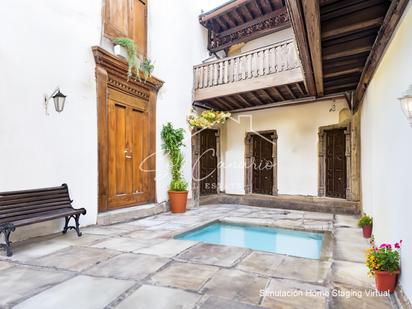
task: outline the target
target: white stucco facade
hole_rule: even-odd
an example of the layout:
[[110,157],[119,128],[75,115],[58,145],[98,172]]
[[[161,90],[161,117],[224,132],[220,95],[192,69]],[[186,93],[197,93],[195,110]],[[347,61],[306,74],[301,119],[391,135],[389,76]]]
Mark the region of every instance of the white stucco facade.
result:
[[412,41],[412,6],[409,4],[394,36],[367,90],[361,111],[362,187],[362,202],[364,211],[374,217],[374,233],[378,242],[396,242],[403,238],[401,284],[408,297],[412,299],[412,232],[409,221],[412,217],[412,184],[411,180],[412,170],[411,160],[412,156],[412,129],[409,125],[403,113],[398,99],[412,82]]
[[[91,46],[99,44],[101,33],[101,0],[83,1],[79,0],[67,1],[60,0],[35,2],[27,0],[1,2],[0,7],[1,16],[0,21],[1,28],[5,30],[2,38],[4,43],[0,47],[1,68],[0,81],[0,139],[1,143],[0,162],[0,191],[15,190],[55,186],[65,183],[69,185],[75,207],[85,207],[88,213],[82,220],[83,225],[96,223],[97,207],[97,126],[95,67]],[[49,105],[49,117],[45,114],[43,94],[50,95],[58,85],[67,97],[66,106],[61,114],[56,113],[52,100]],[[47,223],[52,226],[57,223]]]
[[318,127],[339,123],[339,111],[348,107],[343,99],[334,99],[298,105],[281,107],[233,114],[231,118],[225,125],[222,131],[222,161],[224,168],[222,172],[224,179],[221,189],[229,194],[244,194],[244,173],[245,138],[247,132],[255,132],[271,130],[276,130],[278,137],[277,149],[278,167],[278,193],[281,194],[317,196],[318,180]]

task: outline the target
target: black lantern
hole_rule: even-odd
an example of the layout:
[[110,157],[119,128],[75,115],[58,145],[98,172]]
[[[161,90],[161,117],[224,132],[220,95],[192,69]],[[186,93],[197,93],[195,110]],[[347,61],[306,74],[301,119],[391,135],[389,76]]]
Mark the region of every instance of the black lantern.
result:
[[65,103],[66,97],[67,96],[62,93],[61,93],[59,89],[58,90],[52,97],[54,101],[55,109],[59,113],[63,111]]

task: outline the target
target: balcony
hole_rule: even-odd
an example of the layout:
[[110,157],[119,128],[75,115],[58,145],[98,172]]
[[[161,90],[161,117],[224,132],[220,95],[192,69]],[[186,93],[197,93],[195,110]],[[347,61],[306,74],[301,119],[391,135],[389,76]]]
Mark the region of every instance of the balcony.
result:
[[231,57],[225,58],[195,66],[194,67],[194,105],[214,109],[232,111],[263,105],[272,104],[276,105],[286,101],[292,101],[309,96],[304,83],[304,79],[294,40],[287,40]]

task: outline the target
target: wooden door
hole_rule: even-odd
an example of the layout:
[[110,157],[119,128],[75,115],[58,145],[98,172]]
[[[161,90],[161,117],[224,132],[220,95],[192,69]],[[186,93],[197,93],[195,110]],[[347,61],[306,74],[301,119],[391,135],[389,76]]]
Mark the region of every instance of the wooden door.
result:
[[144,110],[144,102],[139,102],[140,106],[136,106],[134,98],[115,92],[109,97],[108,134],[108,150],[109,154],[108,175],[108,208],[112,209],[149,202],[150,196],[148,173],[145,167],[145,160],[148,156],[148,143],[144,142],[147,137],[147,114]]
[[261,135],[254,135],[252,138],[252,164],[253,162],[252,171],[252,193],[272,195],[273,193],[273,145],[271,141],[271,134],[265,134]]
[[200,132],[200,193],[202,195],[217,194],[217,148],[216,137],[217,131],[215,130],[207,129]]
[[346,155],[345,157],[346,144],[345,129],[334,129],[326,132],[326,192],[326,196],[330,197],[341,198],[346,198]]

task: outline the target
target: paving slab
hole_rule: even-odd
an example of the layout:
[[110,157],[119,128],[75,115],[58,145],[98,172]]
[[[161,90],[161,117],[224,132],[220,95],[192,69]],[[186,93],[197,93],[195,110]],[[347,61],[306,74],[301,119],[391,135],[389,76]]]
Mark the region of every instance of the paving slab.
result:
[[155,272],[169,262],[169,259],[159,257],[126,253],[114,257],[95,266],[85,272],[87,274],[97,276],[110,277],[120,279],[140,280]]
[[303,309],[322,308],[326,308],[328,291],[326,287],[312,285],[289,280],[276,279],[272,279],[267,287],[262,294],[264,297],[261,305],[268,308],[296,308]]
[[371,308],[378,309],[389,309],[393,308],[388,297],[384,295],[379,295],[375,290],[367,289],[358,289],[341,285],[337,285],[334,290],[331,301],[330,308],[337,309],[351,309],[358,308],[363,309],[363,308],[367,309]]
[[368,269],[364,263],[360,263],[343,261],[334,261],[332,268],[332,274],[331,281],[338,283],[360,287],[374,288],[374,279],[368,275]]
[[74,245],[87,245],[92,243],[102,238],[100,236],[92,235],[84,235],[81,237],[74,236],[70,234],[60,236],[48,237],[44,239],[37,239],[34,241],[27,240],[17,244],[13,246],[13,257],[4,257],[5,259],[18,261],[22,262],[29,261],[36,258],[42,257]]
[[47,256],[40,258],[34,260],[29,262],[32,265],[43,266],[48,267],[52,267],[74,271],[82,271],[94,265],[110,258],[114,256],[119,254],[119,252],[105,249],[84,247],[70,247],[70,248],[63,250],[57,252]]
[[91,226],[93,227],[89,227],[82,229],[82,233],[85,234],[103,235],[106,236],[113,236],[122,234],[126,233],[131,229],[123,228],[120,226]]
[[249,250],[242,248],[233,247],[201,243],[192,247],[185,251],[176,258],[179,260],[188,261],[190,262],[207,264],[225,267],[230,267],[236,264]]
[[15,264],[5,261],[0,261],[0,271],[6,269],[15,265]]
[[257,273],[266,276],[273,276],[276,274],[276,270],[283,261],[284,257],[283,255],[267,253],[259,252],[253,252],[245,258],[242,262],[237,265],[237,268],[248,272]]
[[242,270],[268,276],[279,278],[293,279],[307,282],[323,284],[325,281],[331,266],[331,261],[326,261],[314,260],[310,259],[293,257],[284,255],[259,252],[253,252],[236,267]]
[[358,226],[358,222],[359,218],[358,216],[348,215],[335,215],[335,226],[338,227],[342,227],[357,228]]
[[254,305],[248,304],[243,303],[235,301],[234,300],[221,298],[222,297],[209,296],[199,307],[199,309],[216,309],[220,308],[225,309],[261,309],[262,307]]
[[133,281],[129,281],[106,278],[99,278],[81,275],[64,282],[45,291],[21,303],[13,308],[18,309],[45,309],[68,308],[76,308],[99,309],[103,308],[114,300],[124,292],[135,284]]
[[268,281],[268,279],[252,274],[237,270],[229,269],[221,269],[212,277],[202,289],[202,293],[218,296],[235,300],[236,301],[243,302],[256,305],[259,304],[260,298],[260,291],[264,289]]
[[192,309],[200,297],[200,295],[185,291],[169,288],[147,285],[143,285],[118,305],[115,309],[187,309]]
[[336,260],[341,260],[357,262],[361,263],[365,261],[366,252],[370,245],[369,244],[367,239],[363,238],[362,234],[362,230],[357,228],[335,228],[335,252],[334,256]]
[[48,288],[53,285],[61,282],[73,276],[72,274],[67,272],[44,269],[40,269],[24,266],[18,266],[2,270],[0,274],[1,279],[0,282],[0,308],[7,308],[12,304],[27,298]]
[[173,257],[185,250],[189,248],[198,243],[198,242],[194,241],[182,240],[170,239],[161,242],[154,245],[138,249],[133,252],[137,253],[141,253],[160,256],[167,257]]
[[149,246],[158,243],[158,240],[154,239],[137,239],[126,237],[113,237],[97,243],[91,247],[98,248],[103,248],[120,251],[125,252],[131,252],[137,249]]
[[130,233],[123,235],[125,237],[130,237],[130,238],[146,240],[150,239],[154,239],[169,238],[170,234],[170,231],[159,230],[155,231],[141,230],[137,230],[139,231],[134,231]]
[[198,291],[205,283],[211,277],[218,271],[218,267],[204,265],[185,263],[174,262],[164,269],[152,276],[151,280],[154,284],[159,285],[173,287],[188,290]]

